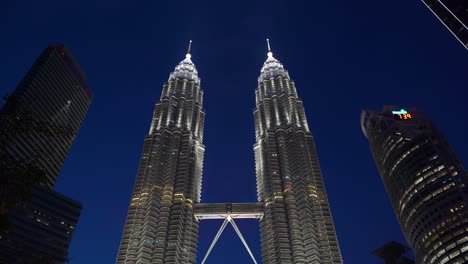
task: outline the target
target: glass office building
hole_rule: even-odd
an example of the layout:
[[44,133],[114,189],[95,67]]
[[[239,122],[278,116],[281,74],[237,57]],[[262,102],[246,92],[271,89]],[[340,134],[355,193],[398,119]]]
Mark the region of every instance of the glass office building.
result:
[[47,47],[36,61],[17,87],[1,110],[1,129],[8,133],[2,133],[0,139],[3,146],[0,152],[15,158],[21,162],[29,162],[33,160],[46,174],[47,180],[46,184],[49,188],[53,187],[78,131],[84,119],[92,100],[92,93],[86,82],[87,77],[67,47],[59,44]]
[[457,158],[451,147],[429,119],[415,109],[403,109],[393,106],[385,106],[382,111],[363,110],[361,114],[361,126],[364,134],[368,139],[371,151],[396,215],[408,244],[412,247],[416,258],[416,263],[433,264],[456,263],[468,263],[468,176],[461,163]]
[[[0,188],[3,201],[14,197],[17,206],[8,210],[9,233],[0,236],[0,263],[66,263],[69,245],[82,208],[81,204],[52,190],[58,176],[92,100],[93,95],[86,82],[86,76],[71,53],[65,45],[53,44],[45,49],[19,84],[0,111],[0,155],[3,175]],[[27,185],[32,175],[24,177],[24,170],[31,172],[44,174],[45,178],[43,185],[33,187],[31,191]]]
[[66,263],[68,260],[68,249],[81,212],[82,206],[81,204],[57,192],[51,190],[43,186],[37,186],[33,188],[31,199],[26,202],[22,207],[9,213],[10,230],[6,236],[0,238],[0,263],[10,264],[17,263],[43,263],[51,264]]

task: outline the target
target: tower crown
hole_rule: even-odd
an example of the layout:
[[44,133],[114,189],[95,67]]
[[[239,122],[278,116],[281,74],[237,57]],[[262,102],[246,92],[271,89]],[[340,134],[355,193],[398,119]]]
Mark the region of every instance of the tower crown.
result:
[[274,59],[273,54],[271,51],[270,42],[269,44],[269,39],[267,39],[267,43],[268,49],[267,58],[262,67],[260,75],[258,79],[258,83],[260,83],[264,81],[264,80],[268,80],[272,78],[281,77],[288,79],[290,78],[287,70],[285,70],[283,65],[275,58]]
[[200,79],[198,75],[198,72],[194,64],[191,59],[190,48],[191,50],[191,43],[192,41],[190,40],[188,51],[184,60],[183,60],[176,66],[174,71],[170,74],[168,82],[169,81],[174,80],[178,78],[180,79],[184,79],[193,80],[196,84],[200,85]]

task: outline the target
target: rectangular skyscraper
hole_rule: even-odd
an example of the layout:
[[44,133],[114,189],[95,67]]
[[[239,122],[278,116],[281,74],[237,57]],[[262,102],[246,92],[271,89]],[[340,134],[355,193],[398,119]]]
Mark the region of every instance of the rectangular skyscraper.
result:
[[[86,76],[65,45],[49,45],[39,57],[0,111],[0,150],[2,177],[1,188],[2,202],[17,203],[22,206],[8,209],[9,233],[0,237],[0,263],[65,263],[67,255],[68,247],[82,208],[81,204],[66,197],[52,190],[57,178],[91,102],[92,94],[86,83]],[[31,187],[28,181],[36,175],[44,173],[45,179],[44,185]],[[30,176],[24,177],[25,169]]]
[[302,263],[335,264],[342,263],[341,255],[330,210],[313,138],[308,126],[302,101],[297,94],[295,85],[281,63],[269,52],[258,79],[258,87],[256,91],[256,107],[254,111],[256,134],[256,143],[254,147],[256,165],[258,200],[264,202],[265,208],[264,214],[260,221],[263,264],[289,263]]
[[92,100],[92,94],[86,83],[86,76],[69,50],[63,45],[50,45],[42,53],[1,110],[2,131],[9,131],[1,135],[2,147],[0,151],[15,158],[21,162],[28,162],[35,159],[47,176],[47,185],[50,189],[54,185]]
[[68,248],[82,208],[81,204],[43,186],[37,186],[33,188],[31,199],[26,202],[25,206],[17,209],[9,214],[10,229],[8,234],[0,239],[0,263],[10,264],[17,263],[43,263],[45,264],[66,263],[68,254]]
[[393,106],[387,106],[381,111],[364,110],[361,114],[361,124],[364,135],[368,138],[371,151],[396,215],[408,244],[412,247],[416,258],[416,263],[437,264],[468,263],[468,176],[462,165],[449,145],[430,120],[415,109],[403,109]]
[[424,4],[428,7],[456,38],[468,49],[468,1],[464,0],[423,0]]
[[203,133],[204,124],[203,93],[197,71],[191,60],[191,55],[187,54],[185,59],[177,65],[174,71],[170,75],[168,82],[164,84],[160,100],[156,104],[150,130],[144,141],[143,151],[121,241],[116,263],[120,264],[135,263],[153,263],[176,264],[195,263],[197,250],[198,222],[194,216],[193,204],[200,202],[202,169],[204,156]]

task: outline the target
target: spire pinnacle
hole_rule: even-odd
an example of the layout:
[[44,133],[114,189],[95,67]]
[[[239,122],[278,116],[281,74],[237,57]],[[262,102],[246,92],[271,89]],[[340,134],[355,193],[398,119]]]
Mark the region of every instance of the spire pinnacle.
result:
[[191,53],[190,55],[191,49],[192,40],[190,40],[189,43],[188,50],[186,56],[187,59],[190,59],[191,57]]
[[270,43],[268,38],[265,40],[267,40],[268,54],[267,54],[269,58],[273,56],[272,52],[271,51]]

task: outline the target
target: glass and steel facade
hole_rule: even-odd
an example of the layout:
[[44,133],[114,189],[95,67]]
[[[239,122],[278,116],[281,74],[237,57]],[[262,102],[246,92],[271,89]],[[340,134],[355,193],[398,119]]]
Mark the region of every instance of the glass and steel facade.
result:
[[278,263],[303,263],[332,264],[343,263],[330,210],[313,137],[309,129],[302,101],[298,96],[295,85],[281,63],[269,52],[258,79],[258,86],[256,92],[256,107],[254,111],[256,142],[254,147],[256,166],[258,201],[263,201],[265,209],[264,214],[260,221],[262,253],[263,263],[269,264]]
[[402,109],[392,106],[387,106],[381,111],[364,110],[361,114],[361,123],[362,129],[369,142],[371,151],[396,215],[408,244],[412,247],[416,258],[416,263],[432,264],[457,263],[468,263],[468,176],[462,165],[447,142],[434,126],[431,121],[415,109]]
[[466,0],[423,0],[423,2],[437,17],[462,44],[468,49],[468,4]]
[[0,263],[65,263],[68,255],[68,247],[82,208],[81,204],[52,190],[61,169],[92,100],[93,95],[86,83],[86,76],[67,47],[60,44],[53,44],[45,49],[22,80],[0,111],[0,155],[3,160],[2,168],[9,173],[1,182],[2,198],[7,196],[8,191],[16,190],[26,181],[18,171],[30,165],[34,166],[34,172],[44,172],[46,179],[43,185],[33,186],[31,190],[23,187],[18,193],[20,207],[8,209],[9,233],[0,236]]
[[116,263],[195,263],[197,250],[198,222],[194,216],[193,204],[200,201],[202,169],[204,153],[203,136],[204,119],[203,100],[203,92],[200,86],[200,77],[188,53],[186,58],[176,66],[175,70],[170,75],[168,82],[164,84],[160,99],[156,104],[150,130],[144,141],[143,151],[124,228]]
[[[15,158],[20,162],[29,162],[33,160],[46,175],[47,179],[46,185],[51,189],[54,185],[78,131],[84,119],[92,100],[92,93],[86,83],[86,76],[67,47],[63,45],[50,45],[42,53],[12,94],[11,99],[0,109],[2,118],[1,123],[2,131],[8,131],[2,134],[0,139],[3,145],[0,151]],[[19,131],[14,130],[18,126]]]
[[33,188],[31,199],[27,201],[23,207],[9,213],[10,230],[6,236],[0,238],[0,263],[4,264],[21,263],[46,263],[51,264],[66,263],[68,259],[68,249],[81,212],[82,206],[81,204],[43,186],[37,186]]

